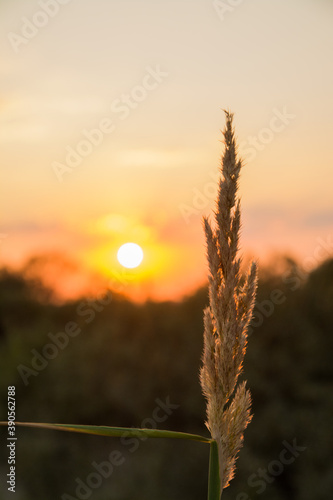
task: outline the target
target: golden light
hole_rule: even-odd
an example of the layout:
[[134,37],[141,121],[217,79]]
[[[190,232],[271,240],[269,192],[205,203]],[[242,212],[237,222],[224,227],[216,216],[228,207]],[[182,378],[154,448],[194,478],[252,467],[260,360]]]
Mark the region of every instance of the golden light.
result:
[[143,259],[143,250],[138,244],[129,242],[131,243],[126,243],[122,245],[119,249],[117,253],[117,258],[120,264],[124,267],[131,269],[138,267],[141,263]]
[[[162,300],[166,297],[171,300],[178,300],[183,292],[184,282],[182,277],[190,262],[187,246],[180,246],[169,241],[170,233],[164,234],[165,219],[150,225],[143,221],[138,216],[110,213],[85,222],[85,230],[91,239],[91,246],[81,253],[81,262],[92,274],[96,272],[96,283],[100,277],[103,286],[122,293],[132,300],[140,302],[154,297],[158,300]],[[140,263],[134,262],[130,258],[130,262],[121,259],[123,243],[132,242],[140,248]],[[193,279],[186,281],[186,286],[194,288],[198,280],[192,273]],[[165,283],[160,294],[158,287],[161,282]],[[203,255],[203,263],[197,269],[206,269]],[[200,286],[204,280],[200,278]],[[137,267],[132,266],[136,263]]]

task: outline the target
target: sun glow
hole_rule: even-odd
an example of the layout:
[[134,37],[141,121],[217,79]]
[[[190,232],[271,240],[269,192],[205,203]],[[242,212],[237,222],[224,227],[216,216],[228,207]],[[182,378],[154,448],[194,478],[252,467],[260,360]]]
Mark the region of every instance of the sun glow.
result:
[[124,267],[131,269],[138,267],[141,263],[143,259],[143,250],[138,244],[134,243],[127,243],[122,245],[119,249],[117,253],[117,258],[120,264]]
[[[165,225],[165,220],[161,219],[147,222],[144,220],[126,215],[113,213],[104,215],[86,222],[85,231],[91,242],[91,246],[81,253],[82,266],[87,268],[92,274],[96,273],[96,282],[102,281],[101,289],[108,287],[113,291],[124,295],[135,301],[140,302],[148,299],[165,300],[178,300],[183,294],[195,289],[205,281],[205,265],[204,254],[200,262],[196,261],[195,267],[196,273],[191,272],[191,277],[184,281],[184,276],[193,265],[186,245],[176,245],[171,241],[173,233],[177,228],[172,224],[172,228]],[[130,262],[121,260],[121,254],[120,249],[129,242],[140,248],[141,263],[135,267],[131,257]],[[182,226],[183,221],[179,230],[183,230]],[[126,263],[132,264],[130,268]]]

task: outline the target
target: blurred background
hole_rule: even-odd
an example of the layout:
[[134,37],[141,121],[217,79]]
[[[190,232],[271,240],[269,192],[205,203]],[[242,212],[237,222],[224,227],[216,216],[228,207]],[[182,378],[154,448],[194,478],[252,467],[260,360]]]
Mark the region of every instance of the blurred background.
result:
[[[245,268],[251,259],[257,259],[261,271],[258,298],[252,325],[244,375],[252,392],[254,418],[246,433],[234,481],[223,494],[226,499],[327,499],[332,491],[331,464],[332,370],[331,366],[333,278],[332,142],[330,135],[333,70],[331,61],[333,4],[328,0],[276,1],[187,0],[175,1],[3,0],[0,5],[3,40],[0,50],[1,193],[0,266],[1,420],[6,419],[6,386],[17,385],[17,420],[137,426],[144,425],[167,400],[174,407],[158,427],[205,434],[205,406],[198,379],[202,346],[202,310],[207,305],[205,248],[201,216],[213,213],[217,186],[225,108],[233,111],[239,152],[244,161],[240,190],[243,213],[242,248]],[[18,447],[17,500],[76,498],[77,477],[84,481],[94,470],[92,463],[105,461],[113,449],[122,452],[126,461],[86,496],[95,499],[202,498],[206,495],[208,450],[204,444],[155,441],[135,443],[20,428]],[[142,248],[142,262],[133,254],[121,259],[118,249],[130,241]],[[280,456],[289,445],[294,451],[294,462],[281,465]],[[0,471],[7,474],[6,450],[1,449]],[[10,496],[1,485],[0,499]]]

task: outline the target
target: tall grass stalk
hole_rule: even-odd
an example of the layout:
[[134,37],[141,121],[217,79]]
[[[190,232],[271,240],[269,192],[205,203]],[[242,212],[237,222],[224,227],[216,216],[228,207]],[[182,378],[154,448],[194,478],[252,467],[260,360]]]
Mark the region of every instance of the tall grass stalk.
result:
[[207,426],[213,439],[217,442],[219,459],[219,472],[222,491],[234,476],[235,462],[243,441],[243,433],[251,418],[250,412],[251,398],[245,382],[240,383],[230,403],[230,399],[234,393],[242,366],[247,343],[247,328],[252,316],[256,293],[257,279],[257,268],[253,262],[245,280],[240,276],[241,257],[239,257],[239,240],[241,219],[240,201],[237,197],[238,183],[242,163],[237,157],[232,114],[226,111],[226,126],[224,132],[225,149],[222,158],[221,175],[216,206],[215,219],[216,229],[213,229],[208,219],[204,217],[204,225],[206,238],[209,269],[209,305],[204,312],[204,342],[203,363],[200,374],[200,379],[203,392],[207,400]]

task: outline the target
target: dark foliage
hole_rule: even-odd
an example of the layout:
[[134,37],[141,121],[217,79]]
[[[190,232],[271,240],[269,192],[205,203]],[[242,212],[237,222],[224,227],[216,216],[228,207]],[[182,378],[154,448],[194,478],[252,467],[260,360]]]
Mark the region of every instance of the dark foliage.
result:
[[[17,420],[128,426],[150,426],[205,434],[205,405],[200,390],[198,376],[202,347],[202,311],[207,302],[207,290],[201,290],[181,303],[149,303],[139,306],[113,295],[111,300],[83,301],[54,305],[44,300],[49,294],[37,283],[28,282],[18,275],[3,271],[0,276],[1,414],[5,420],[7,385],[16,385]],[[327,500],[333,490],[332,464],[333,366],[331,360],[333,349],[333,259],[323,264],[304,279],[294,265],[281,277],[266,272],[260,283],[244,370],[253,398],[254,418],[245,434],[245,444],[239,459],[235,478],[223,494],[224,499],[249,500],[259,497],[263,500]],[[133,443],[112,439],[20,428],[18,432],[17,457],[17,496],[19,500],[84,498],[75,493],[78,477],[87,485],[87,477],[96,470],[93,464],[108,460],[112,451],[118,450],[125,460],[86,495],[93,500],[119,499],[200,500],[206,498],[208,458],[209,449],[205,444],[157,440]],[[169,416],[160,409],[158,415],[168,417],[162,422],[154,423],[154,411],[159,403],[169,399],[175,407]],[[31,366],[36,353],[49,355],[44,368]],[[6,451],[3,446],[0,465],[4,477],[7,472]],[[0,499],[11,498],[3,482],[1,486]],[[66,333],[72,326],[77,324],[75,337]],[[294,449],[294,456],[289,449],[294,446],[307,449]]]

